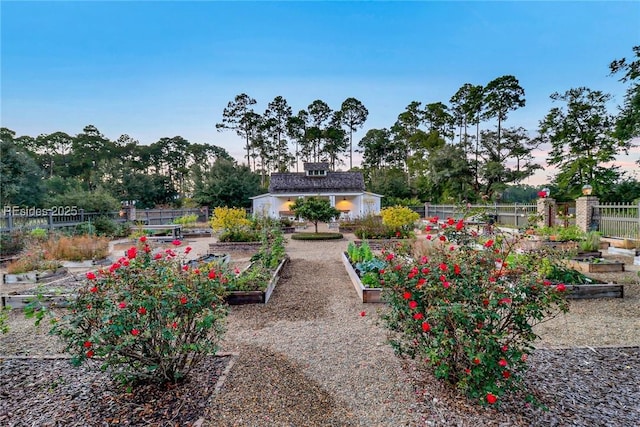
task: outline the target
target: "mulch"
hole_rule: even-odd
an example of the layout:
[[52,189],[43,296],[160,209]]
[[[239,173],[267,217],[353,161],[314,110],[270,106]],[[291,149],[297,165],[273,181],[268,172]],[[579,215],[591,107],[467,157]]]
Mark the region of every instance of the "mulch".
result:
[[106,373],[87,367],[73,367],[68,359],[0,358],[0,426],[94,426],[111,425],[150,426],[193,426],[200,422],[220,381],[234,356],[208,357],[198,366],[186,381],[176,384],[143,384],[130,389],[114,381]]

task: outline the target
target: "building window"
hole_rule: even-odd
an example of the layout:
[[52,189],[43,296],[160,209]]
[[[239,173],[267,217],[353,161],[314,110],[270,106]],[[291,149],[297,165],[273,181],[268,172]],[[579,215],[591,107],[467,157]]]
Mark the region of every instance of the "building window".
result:
[[307,176],[326,176],[326,170],[310,170],[308,171],[307,172]]

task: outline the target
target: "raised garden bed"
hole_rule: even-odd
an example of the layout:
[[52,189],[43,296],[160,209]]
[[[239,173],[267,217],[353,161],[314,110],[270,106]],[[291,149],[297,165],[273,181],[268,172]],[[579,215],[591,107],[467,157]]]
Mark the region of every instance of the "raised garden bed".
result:
[[578,271],[586,273],[624,272],[624,263],[613,261],[604,260],[601,258],[594,258],[592,259],[574,259],[569,261],[570,267]]
[[218,242],[209,244],[209,253],[213,253],[240,252],[254,251],[257,252],[261,246],[261,242],[257,241],[258,242]]
[[567,291],[567,298],[572,299],[582,299],[605,298],[623,298],[624,294],[623,285],[610,283],[609,284],[601,283],[597,283],[594,284],[566,285]]
[[190,237],[209,237],[213,236],[213,230],[211,229],[193,229],[185,228],[182,230],[182,234],[183,238]]
[[572,258],[576,260],[581,260],[591,258],[602,258],[602,252],[600,251],[578,251],[578,253]]
[[[23,309],[32,301],[37,297],[32,294],[23,295],[17,294],[15,295],[4,295],[0,296],[1,307],[9,307],[12,309]],[[39,303],[45,306],[49,306],[53,304],[58,307],[65,307],[69,304],[70,300],[74,298],[74,295],[70,294],[43,294]]]
[[3,274],[3,283],[7,284],[24,283],[39,283],[46,282],[53,279],[66,275],[69,271],[65,268],[59,268],[56,270],[34,271],[16,274]]
[[355,289],[363,303],[377,303],[384,302],[382,294],[383,292],[383,288],[369,288],[364,286],[350,262],[346,253],[342,253],[342,260],[348,274]]
[[286,256],[280,263],[274,272],[270,281],[265,290],[247,291],[230,291],[226,298],[227,303],[230,305],[259,304],[266,304],[269,300],[279,279],[281,270],[288,261],[290,257]]
[[636,249],[630,249],[620,248],[612,246],[610,246],[607,251],[609,255],[616,255],[629,256],[633,257],[640,256],[640,250]]
[[210,253],[199,257],[195,259],[186,262],[185,264],[191,268],[195,268],[201,265],[205,265],[214,262],[222,264],[228,264],[230,260],[230,254],[214,254]]

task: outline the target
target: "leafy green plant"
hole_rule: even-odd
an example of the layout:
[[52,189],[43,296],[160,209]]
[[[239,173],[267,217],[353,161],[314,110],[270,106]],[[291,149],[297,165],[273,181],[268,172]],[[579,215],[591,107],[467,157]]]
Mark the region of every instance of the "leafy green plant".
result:
[[600,233],[595,231],[591,231],[584,234],[584,239],[579,244],[580,250],[587,252],[598,251],[600,247],[600,243],[601,239]]
[[198,218],[198,214],[188,214],[174,219],[173,222],[174,224],[178,224],[182,225],[186,228],[191,228],[195,227]]
[[353,242],[349,242],[347,249],[347,254],[349,259],[351,263],[355,265],[357,263],[364,261],[369,261],[374,258],[374,254],[367,240],[363,240],[358,246]]
[[8,324],[8,314],[10,310],[10,307],[6,306],[2,307],[0,307],[0,334],[5,334],[7,333],[9,329]]
[[46,240],[48,235],[48,234],[46,229],[38,228],[33,228],[29,233],[29,237],[38,240]]
[[244,291],[255,290],[260,290],[264,291],[267,287],[272,277],[274,272],[286,256],[285,241],[282,233],[278,228],[269,230],[264,228],[261,233],[261,246],[258,252],[251,259],[252,263],[247,270],[238,274],[228,283],[228,290],[240,290]]
[[[69,313],[53,326],[52,332],[63,338],[76,366],[95,358],[105,370],[124,382],[133,383],[140,381],[173,382],[183,379],[201,359],[217,350],[227,310],[224,300],[229,275],[219,266],[208,271],[183,266],[177,248],[182,242],[175,241],[176,248],[153,254],[143,236],[139,245],[128,250],[127,255],[106,269],[87,273],[87,282],[79,291],[76,299],[72,301]],[[183,253],[190,252],[188,246]]]
[[482,239],[475,230],[467,228],[465,222],[455,221],[450,225],[446,223],[442,232],[432,239],[435,243],[430,255],[415,259],[405,252],[387,252],[385,259],[389,264],[382,275],[386,287],[391,289],[386,295],[391,308],[383,319],[392,333],[391,343],[396,351],[427,361],[437,377],[450,383],[470,397],[484,404],[500,403],[500,398],[507,392],[524,389],[523,375],[527,367],[527,357],[533,351],[534,325],[569,309],[564,294],[566,288],[564,284],[553,285],[539,274],[536,263],[513,265],[506,261],[518,243],[510,239]]

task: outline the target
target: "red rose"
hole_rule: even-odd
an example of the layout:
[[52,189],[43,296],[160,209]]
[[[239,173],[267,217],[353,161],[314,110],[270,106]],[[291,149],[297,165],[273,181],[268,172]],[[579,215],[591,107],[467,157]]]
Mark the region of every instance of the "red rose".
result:
[[492,404],[496,403],[497,399],[497,397],[491,393],[487,393],[486,398],[486,399],[489,404]]
[[177,240],[173,240],[172,243],[175,246],[180,246],[182,242],[180,240],[176,239]]
[[476,358],[473,359],[473,363],[477,365],[481,363],[480,359],[476,357]]
[[421,326],[422,326],[422,330],[425,332],[429,332],[431,328],[430,324],[427,322],[423,322]]
[[436,216],[432,217],[429,221],[434,224],[438,222],[439,218],[438,216]]
[[182,267],[183,271],[187,272],[189,269],[189,265],[186,264]]
[[483,304],[484,306],[488,306],[489,304],[489,300],[487,299],[483,299]]
[[501,347],[501,351],[503,352],[507,352],[508,348],[508,347],[509,346],[505,345]]
[[144,243],[145,241],[146,243],[147,237],[145,236],[141,236],[139,239],[139,241]]
[[151,248],[147,245],[145,245],[143,249],[145,253],[147,253],[151,252]]
[[137,248],[135,247],[131,247],[131,248],[127,250],[127,256],[129,259],[133,259],[136,258],[137,254]]
[[98,292],[98,288],[95,286],[91,288],[90,291],[91,293],[95,293]]
[[501,367],[503,367],[507,366],[507,361],[504,359],[500,359],[498,363]]
[[126,302],[122,301],[123,302],[120,302],[118,306],[119,306],[120,309],[122,309],[126,308],[127,305]]
[[493,246],[494,242],[494,241],[490,239],[491,240],[489,240],[483,245],[488,248],[489,248]]
[[216,274],[215,270],[210,270],[208,274],[209,279],[214,279],[216,278]]
[[366,312],[365,311],[361,311],[360,314],[361,318],[362,317],[366,316]]
[[559,284],[556,286],[556,290],[559,292],[564,292],[566,290],[566,286],[563,284]]
[[461,269],[459,265],[457,264],[455,264],[454,267],[454,274],[459,275],[461,273]]
[[423,274],[428,274],[430,271],[431,270],[427,267],[425,267],[421,270]]
[[553,283],[552,282],[548,280],[544,280],[543,283],[545,286],[549,286]]
[[441,263],[439,266],[439,267],[442,271],[446,271],[448,268],[448,267],[445,263]]
[[409,303],[409,307],[410,309],[414,309],[417,308],[418,304],[416,301],[410,301]]
[[190,246],[187,246],[185,249],[185,254],[189,254],[192,249]]
[[92,345],[93,344],[89,341],[85,341],[83,345],[86,348],[90,348]]
[[86,278],[90,280],[94,280],[96,279],[96,275],[92,272],[87,272],[86,274]]
[[456,225],[456,230],[460,231],[464,226],[464,224],[463,220],[459,220]]
[[446,290],[447,289],[450,287],[450,282],[446,281],[443,282],[443,286]]
[[86,357],[89,358],[93,357],[95,353],[94,352],[93,350],[90,350],[86,352]]
[[417,313],[413,315],[413,317],[415,320],[419,320],[423,319],[424,315],[421,313]]
[[426,238],[427,240],[431,240],[432,238],[432,236],[431,235],[427,235]]
[[425,231],[428,232],[432,231],[432,227],[429,225],[428,225],[425,227]]
[[410,299],[411,299],[412,296],[410,292],[404,292],[403,294],[403,298],[407,300]]
[[503,298],[499,300],[498,304],[501,305],[509,304],[513,301],[509,298]]
[[510,376],[510,372],[508,371],[503,371],[502,374],[503,378],[508,379]]
[[380,269],[379,272],[380,275],[384,275],[385,271],[384,269]]
[[148,312],[147,311],[145,307],[141,307],[138,309],[138,313],[142,315],[144,315]]
[[186,304],[187,302],[187,298],[186,296],[182,296],[180,299],[180,303],[182,304]]
[[455,222],[455,220],[454,219],[449,217],[447,221],[448,226],[449,225],[453,225]]
[[134,328],[134,329],[131,330],[131,334],[135,336],[139,335],[140,333],[140,331],[139,330]]
[[423,287],[423,286],[426,282],[426,279],[422,278],[420,278],[417,283],[416,287],[419,289]]
[[394,256],[394,254],[390,254],[392,253],[388,254],[386,257],[386,260],[389,261],[393,260]]
[[154,260],[158,260],[162,258],[162,254],[160,253],[156,253],[154,257]]
[[176,329],[178,325],[177,326],[177,322],[174,321],[171,326],[173,329]]
[[444,242],[445,240],[446,242],[446,237],[444,235],[440,235],[442,236],[439,236],[439,240]]

